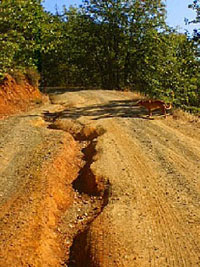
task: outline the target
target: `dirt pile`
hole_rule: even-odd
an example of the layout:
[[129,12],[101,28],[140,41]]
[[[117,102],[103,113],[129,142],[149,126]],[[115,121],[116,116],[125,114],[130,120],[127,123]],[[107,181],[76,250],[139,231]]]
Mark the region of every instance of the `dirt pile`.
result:
[[14,79],[8,74],[7,73],[1,85],[0,83],[0,118],[10,114],[14,114],[20,111],[26,111],[31,105],[35,105],[40,103],[44,100],[42,95],[41,94],[38,89],[32,86],[25,79],[20,85],[16,83],[15,79]]

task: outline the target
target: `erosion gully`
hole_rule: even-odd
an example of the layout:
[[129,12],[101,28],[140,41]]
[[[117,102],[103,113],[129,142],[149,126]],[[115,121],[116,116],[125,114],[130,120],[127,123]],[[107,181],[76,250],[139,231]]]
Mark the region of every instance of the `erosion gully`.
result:
[[[110,185],[108,180],[99,182],[99,181],[93,172],[91,168],[92,163],[94,162],[94,158],[96,154],[96,147],[97,139],[100,135],[94,128],[89,136],[84,135],[83,131],[80,133],[73,135],[74,139],[78,142],[82,148],[84,166],[80,169],[78,177],[73,181],[72,186],[75,193],[76,198],[75,205],[69,209],[63,217],[63,226],[62,233],[69,232],[66,228],[70,228],[71,236],[67,242],[71,245],[68,253],[69,257],[66,262],[64,266],[73,267],[88,267],[95,266],[90,255],[90,245],[87,237],[89,229],[91,224],[100,214],[108,203],[110,192]],[[59,127],[53,123],[49,125],[49,128],[59,130],[67,130]],[[74,221],[72,221],[72,216],[74,219]],[[71,217],[70,214],[73,214]]]

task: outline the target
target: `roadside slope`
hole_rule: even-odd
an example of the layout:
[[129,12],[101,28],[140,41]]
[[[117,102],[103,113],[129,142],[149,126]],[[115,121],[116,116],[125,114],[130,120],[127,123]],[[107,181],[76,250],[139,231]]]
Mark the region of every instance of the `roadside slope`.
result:
[[4,117],[9,115],[18,113],[21,111],[27,111],[32,105],[32,108],[36,106],[37,103],[41,103],[45,100],[46,102],[45,98],[40,92],[38,88],[31,86],[25,78],[24,79],[21,83],[22,84],[17,84],[17,82],[8,74],[6,74],[3,81],[1,82],[0,87],[0,119]]

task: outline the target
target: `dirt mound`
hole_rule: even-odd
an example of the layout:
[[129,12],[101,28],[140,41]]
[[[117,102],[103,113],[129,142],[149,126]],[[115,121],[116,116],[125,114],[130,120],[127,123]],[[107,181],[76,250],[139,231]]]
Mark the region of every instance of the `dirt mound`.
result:
[[40,103],[44,100],[42,95],[41,94],[38,89],[32,86],[25,80],[20,85],[16,83],[15,79],[14,79],[8,74],[6,74],[2,84],[0,84],[0,118],[1,118],[7,115],[14,114],[20,111],[26,111],[31,105],[35,106],[33,105]]

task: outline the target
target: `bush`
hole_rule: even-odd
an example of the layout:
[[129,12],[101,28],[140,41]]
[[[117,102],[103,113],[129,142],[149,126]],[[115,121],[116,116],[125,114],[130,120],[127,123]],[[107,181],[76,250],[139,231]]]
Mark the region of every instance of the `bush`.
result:
[[28,68],[27,70],[26,68],[25,75],[25,76],[30,85],[32,85],[34,87],[38,87],[39,85],[40,75],[39,73],[36,69],[32,68]]
[[40,78],[40,74],[38,73],[36,69],[32,68],[28,68],[24,70],[22,69],[13,69],[8,72],[15,80],[18,85],[23,85],[26,80],[28,81],[28,83],[34,87],[38,87]]
[[13,69],[9,71],[8,74],[10,74],[14,79],[18,85],[23,85],[25,81],[25,76],[22,70],[18,69]]
[[189,106],[183,105],[182,108],[187,111],[194,114],[200,114],[200,108],[198,107],[193,106]]
[[4,81],[5,74],[4,74],[0,72],[0,85],[2,85]]

